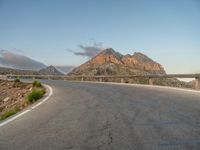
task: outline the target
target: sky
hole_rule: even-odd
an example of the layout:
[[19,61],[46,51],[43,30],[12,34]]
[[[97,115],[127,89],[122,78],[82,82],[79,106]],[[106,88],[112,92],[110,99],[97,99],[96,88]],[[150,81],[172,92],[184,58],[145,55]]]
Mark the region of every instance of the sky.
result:
[[200,73],[200,0],[0,0],[0,52],[16,53],[48,65],[73,66],[77,66],[83,63],[89,59],[91,50],[96,50],[110,47],[123,54],[132,54],[135,52],[141,52],[163,65],[167,73]]

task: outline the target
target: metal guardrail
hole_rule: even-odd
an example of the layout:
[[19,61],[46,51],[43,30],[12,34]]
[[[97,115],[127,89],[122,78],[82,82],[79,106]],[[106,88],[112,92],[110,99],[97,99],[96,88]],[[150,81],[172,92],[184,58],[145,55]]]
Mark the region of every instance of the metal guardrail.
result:
[[83,81],[88,79],[88,78],[92,79],[96,79],[101,82],[102,82],[103,79],[107,79],[112,78],[117,79],[121,79],[121,82],[124,82],[124,79],[127,78],[148,78],[150,86],[151,85],[153,85],[153,79],[156,78],[195,78],[195,89],[200,90],[200,74],[175,74],[157,75],[129,75],[125,76],[121,75],[114,76],[116,75],[106,75],[88,76],[72,75],[68,76],[70,75],[18,75],[8,74],[6,75],[1,75],[0,78],[5,78],[3,79],[10,78],[25,78],[42,79],[47,79],[68,80],[72,80],[74,79]]

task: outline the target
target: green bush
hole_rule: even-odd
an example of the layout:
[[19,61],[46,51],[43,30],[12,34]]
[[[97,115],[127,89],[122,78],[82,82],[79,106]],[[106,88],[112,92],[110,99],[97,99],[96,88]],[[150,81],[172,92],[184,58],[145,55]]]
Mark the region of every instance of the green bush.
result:
[[15,106],[16,107],[11,108],[8,110],[7,110],[0,115],[0,120],[3,120],[15,114],[20,110],[19,107]]
[[40,89],[36,88],[38,89],[34,89],[30,92],[32,93],[29,93],[27,98],[30,103],[32,103],[43,97],[44,93],[45,95],[45,90],[44,89]]
[[32,86],[35,87],[42,87],[41,82],[40,82],[36,80],[34,82],[33,80]]
[[13,81],[16,83],[20,82],[20,80],[21,79],[17,78]]

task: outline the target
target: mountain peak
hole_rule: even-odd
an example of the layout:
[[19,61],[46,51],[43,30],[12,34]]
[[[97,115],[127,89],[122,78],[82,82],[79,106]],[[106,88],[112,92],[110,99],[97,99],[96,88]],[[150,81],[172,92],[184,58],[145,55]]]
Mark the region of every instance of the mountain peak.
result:
[[106,48],[108,49],[104,49],[101,53],[106,54],[114,54],[115,53],[114,49],[110,48]]
[[148,57],[146,55],[141,52],[134,52],[134,55],[144,57]]
[[39,74],[46,75],[64,75],[62,73],[57,70],[54,66],[51,65],[47,67],[40,70],[39,69]]
[[56,70],[56,68],[52,65],[49,66],[45,68],[47,69],[54,70]]
[[120,59],[124,56],[118,52],[117,53],[114,49],[110,48],[108,48],[104,50],[99,54],[107,55],[111,55],[117,58],[118,59]]
[[155,62],[146,55],[140,52],[135,52],[133,56],[131,57],[135,57],[134,58],[141,62]]

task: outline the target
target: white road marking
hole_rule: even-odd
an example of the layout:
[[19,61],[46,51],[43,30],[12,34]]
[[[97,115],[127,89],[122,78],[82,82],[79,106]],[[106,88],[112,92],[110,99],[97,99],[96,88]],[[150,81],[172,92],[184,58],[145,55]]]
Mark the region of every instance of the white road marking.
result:
[[3,126],[8,123],[12,121],[25,114],[30,111],[32,110],[29,109],[27,110],[26,110],[22,112],[17,115],[14,116],[7,120],[6,120],[0,124],[0,127]]
[[48,85],[43,85],[49,89],[49,93],[47,97],[46,97],[42,100],[40,101],[42,102],[37,103],[33,106],[28,109],[25,110],[21,112],[16,115],[12,116],[1,123],[0,122],[0,127],[1,127],[18,118],[29,112],[39,106],[50,98],[53,93],[53,92],[52,88]]

